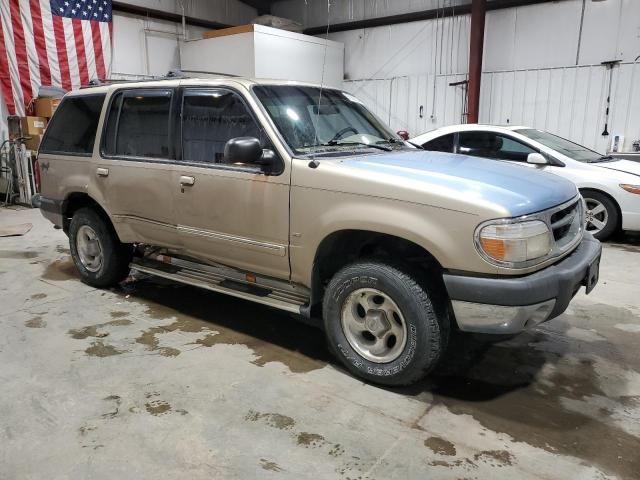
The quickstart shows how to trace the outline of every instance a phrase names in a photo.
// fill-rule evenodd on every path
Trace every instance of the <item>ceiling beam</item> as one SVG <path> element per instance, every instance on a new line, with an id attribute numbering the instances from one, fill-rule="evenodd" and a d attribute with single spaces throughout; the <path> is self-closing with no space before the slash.
<path id="1" fill-rule="evenodd" d="M 159 20 L 169 21 L 177 23 L 182 23 L 182 16 L 179 14 L 130 4 L 120 1 L 113 1 L 112 4 L 113 11 L 123 13 L 147 17 Z M 187 16 L 185 16 L 185 24 L 211 29 L 227 28 L 233 25 Z"/>
<path id="2" fill-rule="evenodd" d="M 241 2 L 254 8 L 257 10 L 258 15 L 266 15 L 271 14 L 271 4 L 273 0 L 240 0 Z"/>

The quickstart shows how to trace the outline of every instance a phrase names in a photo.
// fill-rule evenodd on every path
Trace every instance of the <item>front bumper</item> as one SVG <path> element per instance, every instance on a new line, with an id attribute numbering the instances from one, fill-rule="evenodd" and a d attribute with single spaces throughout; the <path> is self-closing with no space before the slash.
<path id="1" fill-rule="evenodd" d="M 573 297 L 583 284 L 590 290 L 598 280 L 599 260 L 602 248 L 599 242 L 586 233 L 584 239 L 572 253 L 557 263 L 532 274 L 520 277 L 483 277 L 447 274 L 443 276 L 459 328 L 463 331 L 496 334 L 514 334 L 560 315 L 565 311 Z"/>

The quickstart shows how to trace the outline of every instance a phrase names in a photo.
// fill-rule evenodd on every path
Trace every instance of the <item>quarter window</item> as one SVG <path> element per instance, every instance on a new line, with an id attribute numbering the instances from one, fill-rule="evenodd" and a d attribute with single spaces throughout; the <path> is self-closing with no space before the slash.
<path id="1" fill-rule="evenodd" d="M 225 163 L 234 159 L 224 159 L 225 144 L 231 139 L 238 137 L 254 137 L 260 139 L 264 147 L 265 138 L 244 101 L 234 92 L 227 90 L 217 90 L 186 91 L 183 98 L 182 117 L 182 144 L 184 161 L 207 163 Z"/>
<path id="2" fill-rule="evenodd" d="M 493 132 L 472 131 L 474 132 L 459 132 L 459 142 L 458 153 L 487 158 L 526 162 L 529 154 L 537 152 L 534 149 L 518 141 L 504 135 Z"/>
<path id="3" fill-rule="evenodd" d="M 173 157 L 170 153 L 170 116 L 172 92 L 168 90 L 156 91 L 137 91 L 133 90 L 116 94 L 111 104 L 106 130 L 104 151 L 107 155 L 169 159 Z"/>
<path id="4" fill-rule="evenodd" d="M 430 141 L 422 145 L 425 150 L 433 151 L 446 152 L 452 153 L 454 148 L 454 134 L 449 134 L 437 138 Z"/>
<path id="5" fill-rule="evenodd" d="M 58 153 L 90 156 L 93 150 L 96 133 L 103 104 L 105 99 L 105 95 L 70 96 L 65 98 L 59 106 L 48 127 L 40 149 L 40 153 Z"/>

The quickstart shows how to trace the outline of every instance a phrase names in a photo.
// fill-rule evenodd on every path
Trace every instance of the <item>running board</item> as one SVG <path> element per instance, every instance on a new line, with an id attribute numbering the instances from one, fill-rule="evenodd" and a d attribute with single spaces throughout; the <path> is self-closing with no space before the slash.
<path id="1" fill-rule="evenodd" d="M 165 255 L 153 255 L 140 258 L 134 258 L 130 265 L 132 269 L 181 283 L 225 294 L 301 315 L 301 308 L 307 307 L 310 297 L 308 289 L 285 282 L 244 272 L 220 265 L 211 265 L 203 264 Z"/>

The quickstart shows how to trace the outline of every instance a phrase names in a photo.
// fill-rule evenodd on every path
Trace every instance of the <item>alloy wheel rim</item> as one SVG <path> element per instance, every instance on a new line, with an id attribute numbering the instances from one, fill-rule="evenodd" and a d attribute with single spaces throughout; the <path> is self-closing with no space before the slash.
<path id="1" fill-rule="evenodd" d="M 343 332 L 351 347 L 364 358 L 375 363 L 388 363 L 397 359 L 404 350 L 407 340 L 407 325 L 401 311 L 395 302 L 386 294 L 379 290 L 371 288 L 363 288 L 354 291 L 347 298 L 343 305 L 341 316 L 341 321 Z"/>
<path id="2" fill-rule="evenodd" d="M 100 270 L 102 266 L 104 257 L 101 244 L 95 231 L 90 227 L 86 225 L 82 225 L 78 230 L 76 237 L 76 245 L 78 255 L 83 266 L 90 272 L 94 273 Z"/>
<path id="3" fill-rule="evenodd" d="M 586 230 L 594 234 L 600 232 L 606 227 L 609 217 L 606 207 L 599 201 L 588 197 L 585 201 L 586 205 L 585 220 Z"/>

